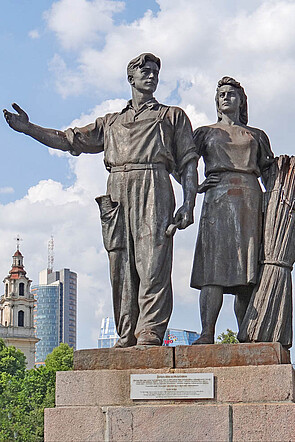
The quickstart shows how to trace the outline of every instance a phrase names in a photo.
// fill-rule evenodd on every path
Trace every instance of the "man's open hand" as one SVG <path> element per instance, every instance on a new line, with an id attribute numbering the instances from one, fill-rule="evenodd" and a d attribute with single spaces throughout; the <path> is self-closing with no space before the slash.
<path id="1" fill-rule="evenodd" d="M 6 120 L 10 127 L 16 131 L 21 132 L 26 132 L 27 129 L 29 125 L 29 118 L 25 111 L 20 108 L 16 103 L 13 103 L 12 106 L 15 110 L 17 114 L 10 112 L 9 111 L 5 109 L 3 110 L 4 116 Z"/>

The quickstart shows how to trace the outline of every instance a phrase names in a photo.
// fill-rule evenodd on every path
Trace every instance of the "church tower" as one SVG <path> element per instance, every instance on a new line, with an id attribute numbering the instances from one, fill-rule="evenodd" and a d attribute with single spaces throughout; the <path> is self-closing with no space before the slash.
<path id="1" fill-rule="evenodd" d="M 8 275 L 4 280 L 4 293 L 0 299 L 0 337 L 4 339 L 6 345 L 12 345 L 21 350 L 25 355 L 27 359 L 27 368 L 33 368 L 35 364 L 35 344 L 40 340 L 35 337 L 34 318 L 34 297 L 30 290 L 31 281 L 26 275 L 26 271 L 24 270 L 23 257 L 19 249 L 19 238 L 17 238 L 17 249 L 13 256 L 12 267 Z"/>

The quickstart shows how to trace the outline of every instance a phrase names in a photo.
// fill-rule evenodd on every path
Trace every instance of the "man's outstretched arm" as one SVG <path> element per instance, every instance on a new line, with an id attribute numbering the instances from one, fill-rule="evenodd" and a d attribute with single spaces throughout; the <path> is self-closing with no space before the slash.
<path id="1" fill-rule="evenodd" d="M 3 110 L 4 116 L 6 120 L 10 127 L 16 131 L 21 132 L 52 148 L 58 149 L 64 151 L 71 151 L 71 146 L 64 132 L 57 130 L 45 128 L 36 125 L 30 122 L 27 114 L 15 103 L 11 105 L 15 109 L 17 113 L 12 113 L 5 109 Z"/>
<path id="2" fill-rule="evenodd" d="M 198 185 L 197 160 L 195 157 L 186 164 L 181 175 L 181 183 L 183 190 L 183 204 L 177 211 L 175 217 L 175 222 L 180 224 L 178 229 L 184 229 L 190 225 L 194 222 L 193 211 L 194 211 L 195 201 Z"/>

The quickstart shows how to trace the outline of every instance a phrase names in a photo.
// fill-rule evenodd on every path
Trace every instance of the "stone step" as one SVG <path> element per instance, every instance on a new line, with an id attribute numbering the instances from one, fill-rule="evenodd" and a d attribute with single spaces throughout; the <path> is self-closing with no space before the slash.
<path id="1" fill-rule="evenodd" d="M 185 368 L 195 368 L 237 366 L 260 365 L 290 364 L 290 353 L 282 347 L 280 343 L 246 343 L 244 344 L 222 344 L 167 347 L 154 347 L 150 346 L 134 347 L 130 347 L 125 349 L 117 348 L 95 349 L 79 350 L 74 352 L 74 370 L 97 370 L 114 369 L 118 370 L 135 369 Z"/>
<path id="2" fill-rule="evenodd" d="M 179 346 L 175 347 L 175 368 L 212 367 L 244 366 L 253 365 L 263 365 L 290 364 L 290 352 L 282 347 L 280 343 L 246 343 L 242 344 L 223 344 L 184 346 Z"/>
<path id="3" fill-rule="evenodd" d="M 89 349 L 83 350 L 78 350 L 74 352 L 74 370 L 97 370 L 110 369 L 123 370 L 132 368 L 137 369 L 147 369 L 152 368 L 156 369 L 163 368 L 174 368 L 174 348 L 170 347 L 146 346 L 141 347 L 117 348 Z"/>
<path id="4" fill-rule="evenodd" d="M 194 442 L 198 441 L 207 442 L 226 442 L 246 442 L 295 441 L 295 403 L 268 403 L 250 404 L 219 405 L 207 404 L 200 405 L 190 404 L 166 405 L 139 405 L 131 407 L 124 407 L 120 406 L 110 407 L 87 406 L 83 407 L 62 407 L 45 410 L 45 442 L 86 442 L 90 441 L 94 442 L 174 442 L 179 441 Z"/>

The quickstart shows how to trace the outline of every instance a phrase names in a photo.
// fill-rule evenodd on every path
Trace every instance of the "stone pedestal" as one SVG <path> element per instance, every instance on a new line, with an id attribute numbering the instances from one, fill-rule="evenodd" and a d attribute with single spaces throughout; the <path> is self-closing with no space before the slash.
<path id="1" fill-rule="evenodd" d="M 170 347 L 149 347 L 122 349 L 81 350 L 74 353 L 74 372 L 57 372 L 56 401 L 56 409 L 45 409 L 45 442 L 70 441 L 146 442 L 247 441 L 295 441 L 295 408 L 294 371 L 290 363 L 289 353 L 278 344 L 233 344 L 229 345 L 213 345 Z M 198 400 L 130 400 L 130 375 L 143 373 L 214 373 L 215 389 L 214 399 Z"/>

